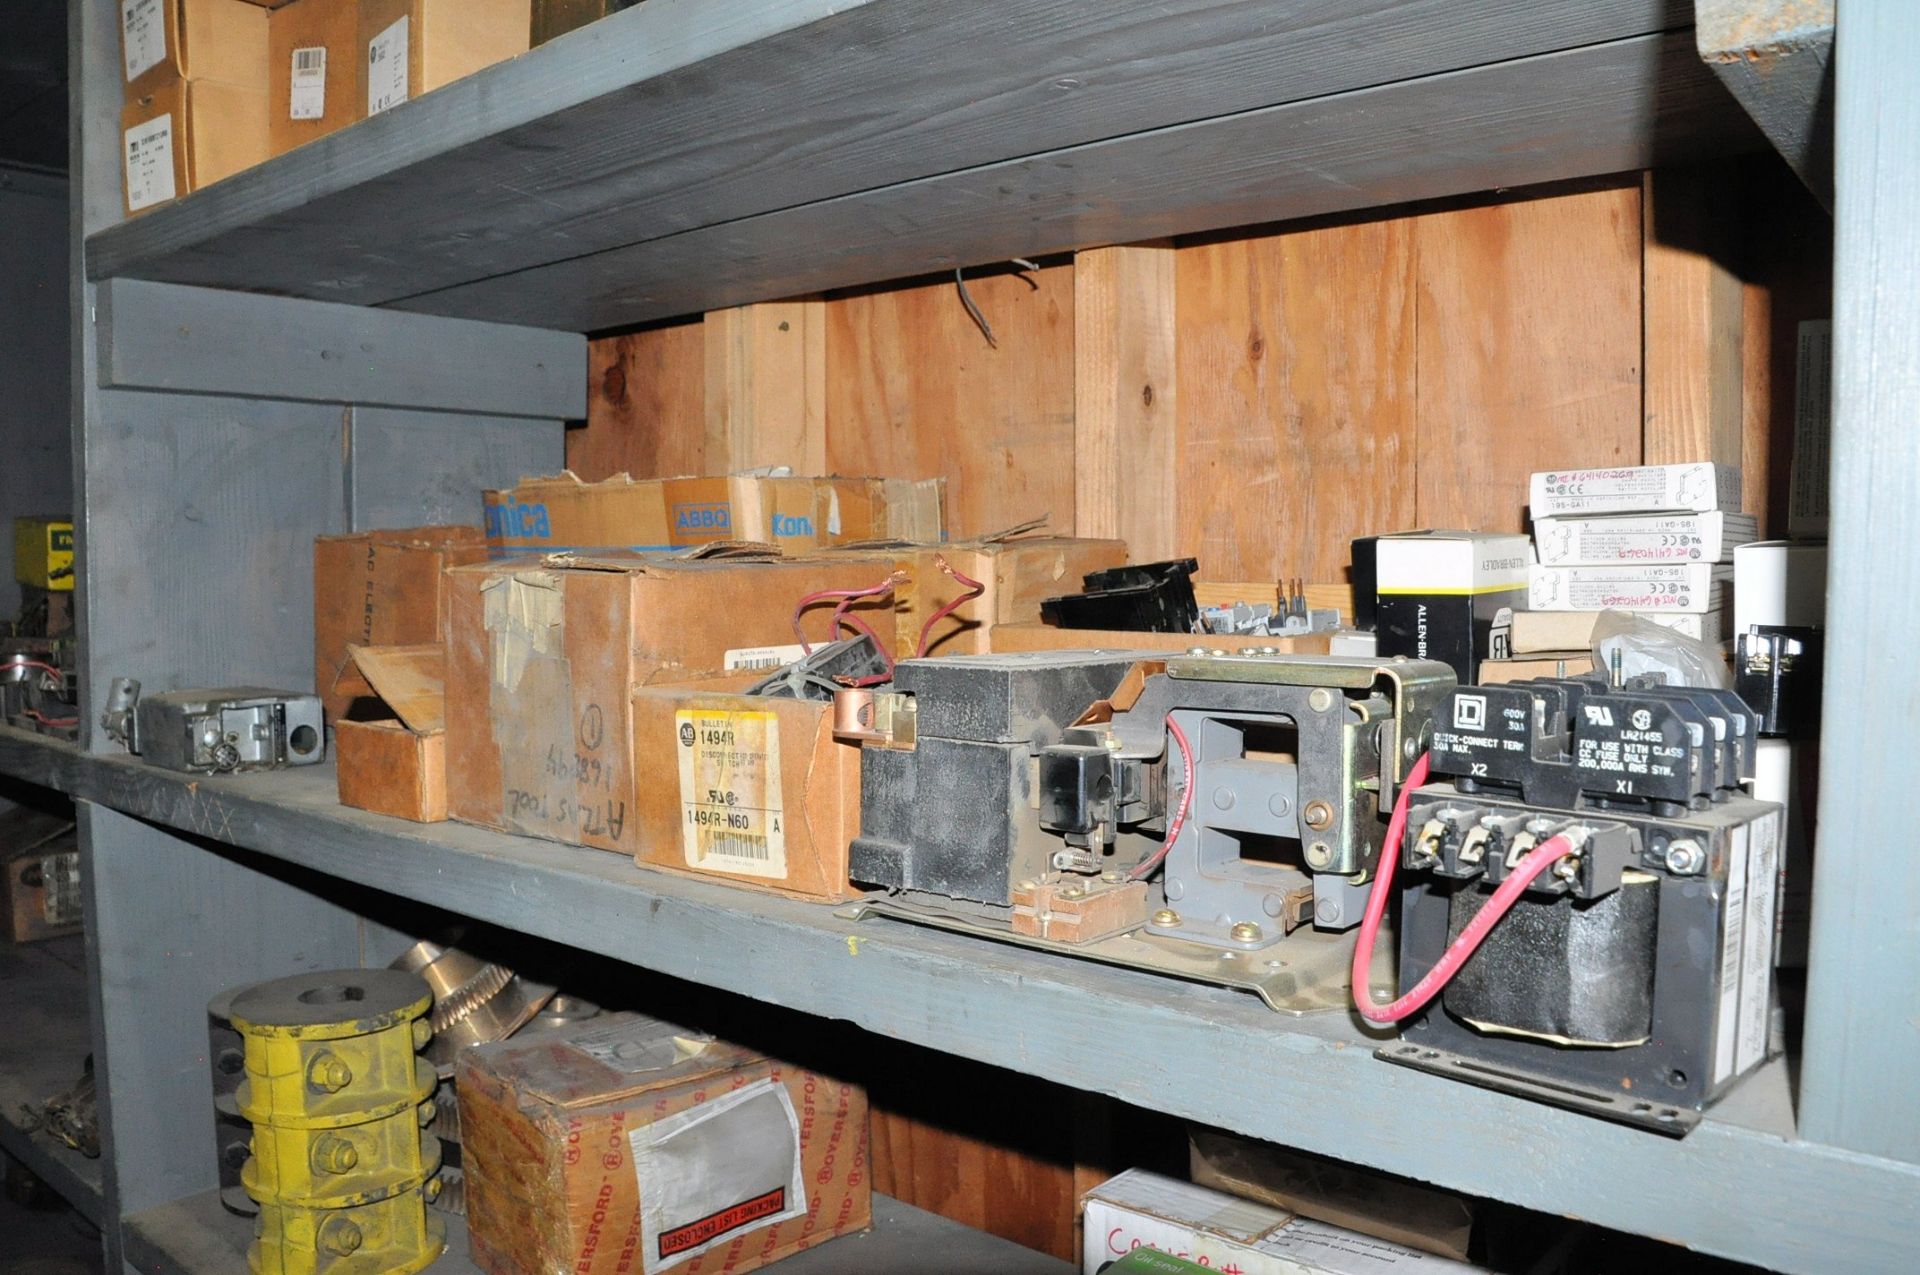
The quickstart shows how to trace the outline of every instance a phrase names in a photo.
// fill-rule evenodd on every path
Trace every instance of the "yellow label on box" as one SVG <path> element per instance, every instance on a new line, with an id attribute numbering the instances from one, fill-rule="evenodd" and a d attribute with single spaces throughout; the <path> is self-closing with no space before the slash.
<path id="1" fill-rule="evenodd" d="M 16 579 L 19 583 L 44 589 L 70 591 L 74 588 L 74 530 L 69 520 L 27 517 L 15 519 L 14 555 Z"/>
<path id="2" fill-rule="evenodd" d="M 785 831 L 777 715 L 763 710 L 682 709 L 675 713 L 685 862 L 689 868 L 769 878 L 786 877 Z"/>

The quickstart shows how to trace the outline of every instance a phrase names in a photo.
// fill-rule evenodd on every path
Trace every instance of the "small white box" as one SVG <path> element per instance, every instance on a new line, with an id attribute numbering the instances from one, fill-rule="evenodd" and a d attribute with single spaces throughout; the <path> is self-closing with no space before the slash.
<path id="1" fill-rule="evenodd" d="M 1234 1270 L 1244 1275 L 1453 1275 L 1482 1269 L 1188 1183 L 1134 1168 L 1093 1189 L 1084 1200 L 1082 1274 L 1095 1275 L 1134 1248 L 1151 1248 L 1218 1270 Z"/>
<path id="2" fill-rule="evenodd" d="M 1592 633 L 1601 613 L 1593 611 L 1521 611 L 1514 614 L 1511 635 L 1512 649 L 1516 656 L 1572 650 L 1591 650 Z M 1726 610 L 1711 610 L 1703 613 L 1663 612 L 1633 612 L 1640 618 L 1673 630 L 1687 637 L 1717 645 L 1729 641 Z"/>
<path id="3" fill-rule="evenodd" d="M 1761 541 L 1741 546 L 1734 553 L 1734 635 L 1743 635 L 1754 625 L 1824 627 L 1827 577 L 1827 545 L 1822 542 Z"/>
<path id="4" fill-rule="evenodd" d="M 1702 613 L 1723 608 L 1733 568 L 1709 564 L 1627 566 L 1533 567 L 1530 572 L 1528 609 L 1535 611 L 1596 611 L 1617 609 L 1646 612 Z"/>
<path id="5" fill-rule="evenodd" d="M 1640 514 L 1584 518 L 1541 518 L 1534 523 L 1534 542 L 1540 566 L 1600 565 L 1641 563 L 1656 564 L 1719 563 L 1731 561 L 1735 547 L 1755 540 L 1758 528 L 1753 515 L 1715 511 L 1706 513 Z"/>
<path id="6" fill-rule="evenodd" d="M 1708 462 L 1682 464 L 1539 472 L 1530 476 L 1530 508 L 1533 519 L 1623 513 L 1670 512 L 1708 512 L 1740 508 L 1740 469 Z"/>

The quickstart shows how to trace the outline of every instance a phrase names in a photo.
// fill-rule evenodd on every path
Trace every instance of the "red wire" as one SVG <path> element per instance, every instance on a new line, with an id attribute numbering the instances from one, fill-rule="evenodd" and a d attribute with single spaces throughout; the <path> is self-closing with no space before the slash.
<path id="1" fill-rule="evenodd" d="M 966 587 L 968 591 L 954 598 L 931 615 L 920 630 L 914 658 L 924 657 L 929 649 L 929 639 L 934 626 L 967 602 L 979 597 L 984 591 L 985 585 L 952 567 L 941 554 L 936 554 L 935 563 L 940 570 Z"/>
<path id="2" fill-rule="evenodd" d="M 1361 1016 L 1372 1022 L 1394 1023 L 1424 1007 L 1453 977 L 1536 878 L 1556 861 L 1574 852 L 1574 844 L 1561 834 L 1539 844 L 1511 871 L 1434 966 L 1412 989 L 1387 1005 L 1374 1002 L 1368 989 L 1373 953 L 1399 856 L 1412 791 L 1427 781 L 1430 760 L 1424 753 L 1411 769 L 1397 799 L 1380 856 L 1378 873 L 1367 903 L 1356 944 L 1351 974 L 1354 1001 Z"/>
<path id="3" fill-rule="evenodd" d="M 1165 858 L 1170 851 L 1189 814 L 1195 783 L 1195 770 L 1191 747 L 1183 728 L 1169 714 L 1167 727 L 1182 756 L 1184 768 L 1184 783 L 1181 801 L 1160 848 L 1130 871 L 1128 879 L 1132 881 L 1144 880 Z"/>
<path id="4" fill-rule="evenodd" d="M 65 718 L 51 718 L 42 714 L 37 710 L 26 710 L 26 716 L 44 725 L 59 727 L 66 727 L 78 725 L 79 717 Z"/>
<path id="5" fill-rule="evenodd" d="M 857 599 L 881 596 L 890 592 L 906 579 L 905 573 L 896 571 L 877 584 L 864 589 L 846 590 L 821 590 L 803 596 L 797 603 L 792 619 L 792 627 L 805 654 L 812 654 L 812 647 L 801 626 L 802 617 L 807 608 L 829 599 L 842 599 L 841 607 L 837 607 L 833 632 L 837 638 L 839 628 L 838 617 L 845 613 L 845 606 Z M 871 629 L 867 629 L 868 635 L 873 636 Z"/>
<path id="6" fill-rule="evenodd" d="M 28 668 L 40 670 L 58 677 L 64 678 L 65 674 L 64 670 L 52 665 L 37 661 L 23 660 L 0 664 L 0 672 L 7 668 Z"/>

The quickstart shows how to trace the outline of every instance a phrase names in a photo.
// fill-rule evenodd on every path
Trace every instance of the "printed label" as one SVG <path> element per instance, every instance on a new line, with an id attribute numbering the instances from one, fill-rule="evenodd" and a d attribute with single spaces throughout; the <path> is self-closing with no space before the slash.
<path id="1" fill-rule="evenodd" d="M 702 1052 L 712 1040 L 711 1036 L 690 1030 L 650 1017 L 642 1017 L 636 1020 L 623 1021 L 612 1026 L 587 1030 L 568 1038 L 568 1044 L 614 1070 L 626 1075 L 636 1075 L 671 1067 Z"/>
<path id="2" fill-rule="evenodd" d="M 634 1128 L 629 1136 L 641 1204 L 643 1271 L 648 1275 L 690 1259 L 750 1229 L 757 1229 L 806 1214 L 807 1206 L 798 1120 L 785 1085 L 768 1077 L 667 1118 Z"/>
<path id="3" fill-rule="evenodd" d="M 806 651 L 799 643 L 727 650 L 723 656 L 723 669 L 727 671 L 743 670 L 748 671 L 772 670 L 795 662 L 805 657 Z"/>
<path id="4" fill-rule="evenodd" d="M 171 200 L 176 196 L 174 168 L 172 119 L 170 113 L 131 128 L 125 131 L 125 176 L 128 207 L 133 212 Z"/>
<path id="5" fill-rule="evenodd" d="M 1742 1074 L 1765 1058 L 1770 1031 L 1772 974 L 1781 819 L 1777 812 L 1751 825 L 1748 853 L 1747 880 L 1740 975 L 1740 999 L 1735 1074 Z"/>
<path id="6" fill-rule="evenodd" d="M 62 926 L 81 923 L 82 907 L 79 873 L 79 856 L 77 850 L 46 856 L 40 860 L 40 869 L 44 886 L 43 917 L 49 926 Z"/>
<path id="7" fill-rule="evenodd" d="M 408 101 L 409 95 L 409 17 L 403 16 L 370 40 L 367 53 L 368 89 L 367 112 L 370 117 Z"/>
<path id="8" fill-rule="evenodd" d="M 325 115 L 325 90 L 327 50 L 324 46 L 293 49 L 291 56 L 291 84 L 289 110 L 289 118 L 296 120 L 317 120 Z"/>
<path id="9" fill-rule="evenodd" d="M 779 879 L 787 874 L 777 717 L 773 712 L 684 709 L 675 713 L 685 860 L 688 867 Z"/>
<path id="10" fill-rule="evenodd" d="M 1723 930 L 1718 962 L 1719 983 L 1715 1008 L 1713 1085 L 1717 1085 L 1735 1074 L 1741 978 L 1747 917 L 1749 826 L 1743 826 L 1730 833 L 1727 882 L 1723 905 Z M 1769 893 L 1772 885 L 1770 878 L 1760 892 Z"/>
<path id="11" fill-rule="evenodd" d="M 126 79 L 130 82 L 147 70 L 160 64 L 166 57 L 165 16 L 161 0 L 122 0 L 123 49 Z"/>

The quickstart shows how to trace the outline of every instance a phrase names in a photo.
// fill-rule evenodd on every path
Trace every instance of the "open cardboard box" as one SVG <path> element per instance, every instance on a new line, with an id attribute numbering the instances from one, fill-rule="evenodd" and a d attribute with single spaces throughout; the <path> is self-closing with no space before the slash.
<path id="1" fill-rule="evenodd" d="M 335 748 L 339 797 L 341 804 L 419 822 L 438 822 L 448 819 L 445 716 L 445 648 L 438 644 L 378 647 L 348 646 L 351 667 L 365 687 L 361 700 L 371 695 L 393 713 L 391 718 L 364 720 L 339 719 L 335 724 Z M 342 689 L 359 690 L 354 678 L 342 677 Z"/>

